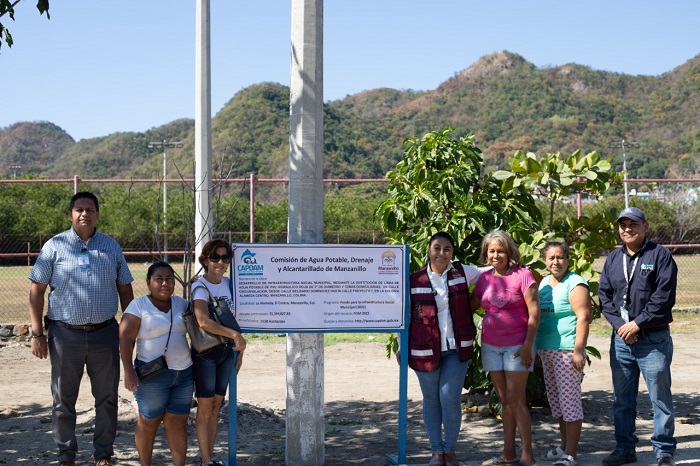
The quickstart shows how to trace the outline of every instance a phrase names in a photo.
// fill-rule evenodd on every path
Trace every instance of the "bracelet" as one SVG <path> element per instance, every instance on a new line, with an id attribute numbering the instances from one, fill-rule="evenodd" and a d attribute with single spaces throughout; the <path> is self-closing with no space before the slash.
<path id="1" fill-rule="evenodd" d="M 34 339 L 44 337 L 46 336 L 42 333 L 43 334 L 35 335 L 31 335 L 31 337 L 29 338 Z"/>

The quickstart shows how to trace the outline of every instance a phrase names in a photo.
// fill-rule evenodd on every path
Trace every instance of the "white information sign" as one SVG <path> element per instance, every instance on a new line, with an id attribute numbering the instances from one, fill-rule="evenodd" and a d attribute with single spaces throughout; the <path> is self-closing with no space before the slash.
<path id="1" fill-rule="evenodd" d="M 405 328 L 406 283 L 407 249 L 402 245 L 303 245 L 281 244 L 233 244 L 234 256 L 231 268 L 237 321 L 243 329 L 251 330 L 298 331 L 342 331 L 401 330 Z"/>

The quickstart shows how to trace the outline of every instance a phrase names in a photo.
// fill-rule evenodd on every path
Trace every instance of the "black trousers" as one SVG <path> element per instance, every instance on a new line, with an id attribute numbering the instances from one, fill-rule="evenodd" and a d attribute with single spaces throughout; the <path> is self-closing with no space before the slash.
<path id="1" fill-rule="evenodd" d="M 120 375 L 120 365 L 118 331 L 119 324 L 115 322 L 105 328 L 90 332 L 65 328 L 50 324 L 48 335 L 49 354 L 51 363 L 51 387 L 53 398 L 52 427 L 54 440 L 59 449 L 59 461 L 74 461 L 78 450 L 77 439 L 75 434 L 76 420 L 76 403 L 85 367 L 91 382 L 91 389 L 95 402 L 95 423 L 93 440 L 94 458 L 98 460 L 113 455 L 113 445 L 117 429 L 118 391 Z"/>

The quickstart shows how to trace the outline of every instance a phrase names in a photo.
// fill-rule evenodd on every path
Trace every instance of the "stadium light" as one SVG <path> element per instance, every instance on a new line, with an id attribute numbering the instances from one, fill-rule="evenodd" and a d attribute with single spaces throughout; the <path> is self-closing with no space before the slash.
<path id="1" fill-rule="evenodd" d="M 622 148 L 623 160 L 623 169 L 624 173 L 623 178 L 624 190 L 625 204 L 625 208 L 629 208 L 628 195 L 627 176 L 626 157 L 626 153 L 625 149 L 628 147 L 639 148 L 639 144 L 635 141 L 628 141 L 624 140 L 619 141 L 615 141 L 610 143 L 608 148 Z"/>

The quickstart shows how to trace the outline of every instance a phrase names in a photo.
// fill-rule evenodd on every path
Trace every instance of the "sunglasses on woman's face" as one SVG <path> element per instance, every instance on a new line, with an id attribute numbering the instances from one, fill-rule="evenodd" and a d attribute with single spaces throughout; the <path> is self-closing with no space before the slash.
<path id="1" fill-rule="evenodd" d="M 232 255 L 227 253 L 228 254 L 219 255 L 221 254 L 215 253 L 211 253 L 208 255 L 208 259 L 212 262 L 217 262 L 222 261 L 225 263 L 230 263 L 232 259 Z"/>

